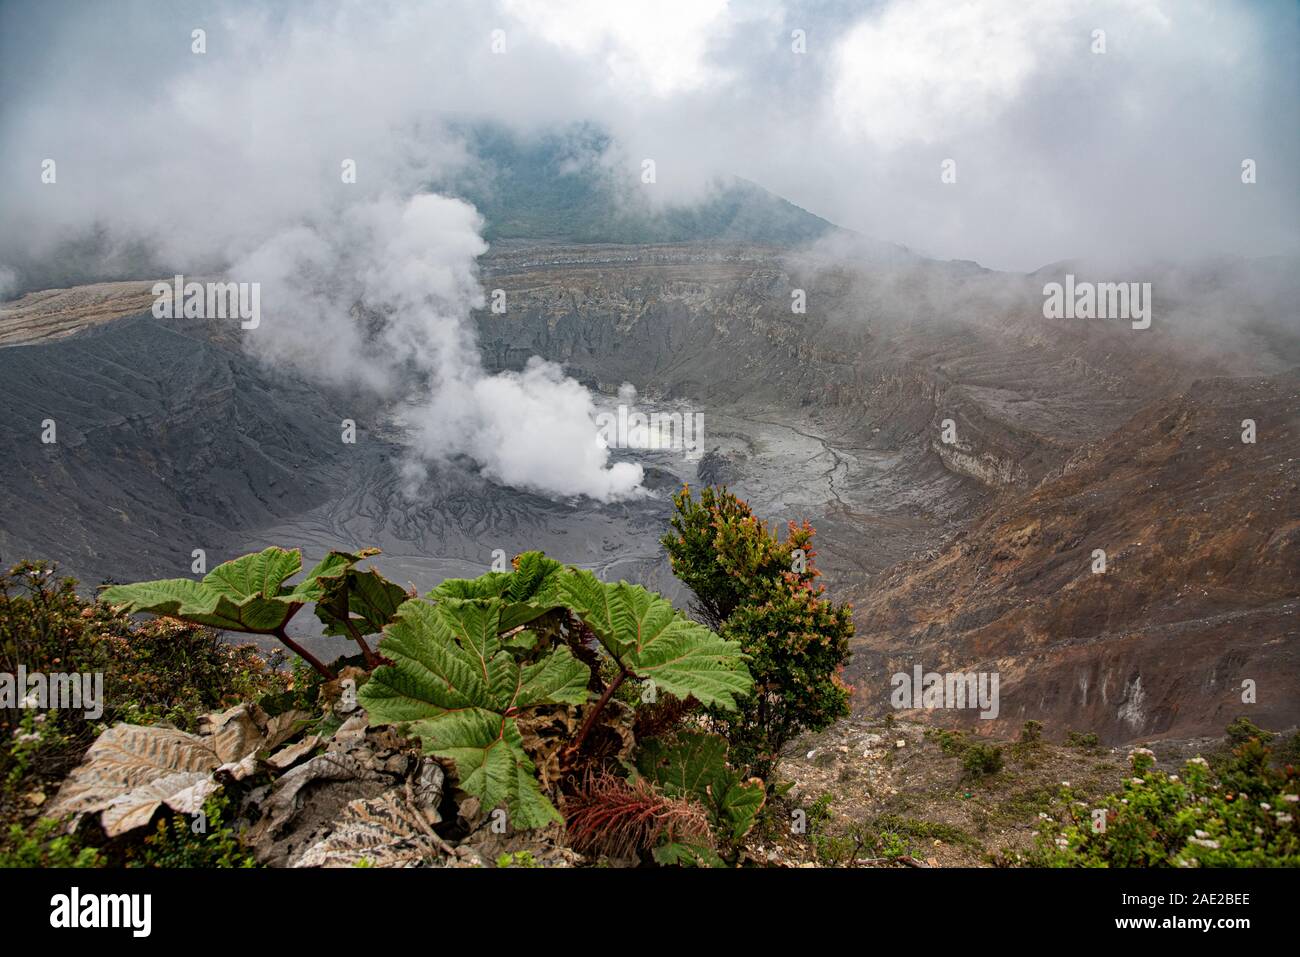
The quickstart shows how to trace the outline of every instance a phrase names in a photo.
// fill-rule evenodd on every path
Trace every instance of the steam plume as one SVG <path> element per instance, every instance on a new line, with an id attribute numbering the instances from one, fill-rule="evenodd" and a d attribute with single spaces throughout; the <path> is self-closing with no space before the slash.
<path id="1" fill-rule="evenodd" d="M 591 394 L 554 364 L 533 358 L 521 373 L 486 374 L 468 317 L 485 302 L 476 274 L 476 257 L 486 251 L 479 214 L 464 201 L 421 193 L 403 202 L 386 197 L 348 209 L 324 227 L 297 226 L 279 233 L 233 267 L 233 278 L 262 281 L 265 318 L 244 341 L 265 362 L 290 365 L 302 374 L 329 382 L 348 382 L 397 401 L 411 441 L 412 459 L 406 463 L 407 476 L 419 480 L 426 465 L 468 455 L 494 481 L 555 496 L 585 495 L 605 502 L 641 495 L 642 467 L 631 463 L 609 463 L 610 452 L 597 441 Z"/>

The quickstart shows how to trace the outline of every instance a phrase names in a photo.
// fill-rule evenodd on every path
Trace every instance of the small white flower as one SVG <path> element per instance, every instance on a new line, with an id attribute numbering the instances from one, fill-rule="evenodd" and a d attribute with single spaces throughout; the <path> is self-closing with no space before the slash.
<path id="1" fill-rule="evenodd" d="M 1282 800 L 1288 803 L 1295 803 L 1300 800 L 1300 796 L 1293 794 L 1286 794 L 1282 796 Z"/>
<path id="2" fill-rule="evenodd" d="M 1208 832 L 1203 830 L 1197 829 L 1194 831 L 1195 837 L 1203 839 L 1208 838 Z"/>
<path id="3" fill-rule="evenodd" d="M 24 743 L 36 742 L 41 740 L 41 735 L 38 733 L 16 733 L 17 742 Z"/>
<path id="4" fill-rule="evenodd" d="M 1189 839 L 1189 842 L 1210 849 L 1219 849 L 1220 846 L 1218 842 L 1214 840 L 1208 840 L 1194 837 Z"/>
<path id="5" fill-rule="evenodd" d="M 1271 805 L 1266 802 L 1261 802 L 1259 806 L 1262 809 L 1266 811 L 1271 810 Z"/>
<path id="6" fill-rule="evenodd" d="M 1176 783 L 1180 780 L 1178 775 L 1170 775 L 1168 780 L 1172 783 Z"/>
<path id="7" fill-rule="evenodd" d="M 1142 785 L 1144 782 L 1142 778 L 1138 777 L 1134 777 L 1129 780 L 1134 785 Z"/>
<path id="8" fill-rule="evenodd" d="M 1292 815 L 1288 813 L 1278 813 L 1275 818 L 1279 824 L 1290 824 L 1293 819 Z"/>
<path id="9" fill-rule="evenodd" d="M 1069 781 L 1061 781 L 1061 786 L 1067 788 L 1071 786 Z"/>
<path id="10" fill-rule="evenodd" d="M 1187 763 L 1209 768 L 1208 761 L 1202 757 L 1198 756 L 1189 760 Z"/>

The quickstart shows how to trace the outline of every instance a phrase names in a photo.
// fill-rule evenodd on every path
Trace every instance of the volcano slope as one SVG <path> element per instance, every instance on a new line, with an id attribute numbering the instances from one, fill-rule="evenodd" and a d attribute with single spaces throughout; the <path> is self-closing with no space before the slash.
<path id="1" fill-rule="evenodd" d="M 103 303 L 83 312 L 73 296 L 74 307 L 51 314 L 51 326 L 62 329 L 80 316 L 84 327 L 53 342 L 0 349 L 0 437 L 5 449 L 0 496 L 0 557 L 9 564 L 23 558 L 53 558 L 87 582 L 189 574 L 194 548 L 218 557 L 241 532 L 326 499 L 345 466 L 339 459 L 338 423 L 346 412 L 337 399 L 290 377 L 270 378 L 233 345 L 180 324 L 164 324 L 145 316 L 103 320 Z"/>
<path id="2" fill-rule="evenodd" d="M 1109 742 L 1217 732 L 1241 713 L 1264 727 L 1292 727 L 1300 695 L 1300 576 L 1300 371 L 1275 376 L 1200 380 L 1183 394 L 1145 409 L 1112 435 L 1075 453 L 1059 474 L 1030 491 L 1002 495 L 932 560 L 898 566 L 861 604 L 854 666 L 859 710 L 877 713 L 889 708 L 890 675 L 921 665 L 927 672 L 999 672 L 1001 707 L 997 721 L 981 721 L 971 709 L 945 712 L 942 719 L 1006 732 L 1032 718 L 1061 733 L 1070 728 L 1092 730 Z M 1255 424 L 1254 442 L 1243 441 L 1247 418 Z"/>

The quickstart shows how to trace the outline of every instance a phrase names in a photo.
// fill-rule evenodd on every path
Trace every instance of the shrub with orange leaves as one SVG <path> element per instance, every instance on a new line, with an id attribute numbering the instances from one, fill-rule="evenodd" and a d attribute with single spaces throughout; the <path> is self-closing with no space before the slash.
<path id="1" fill-rule="evenodd" d="M 673 531 L 662 538 L 676 576 L 691 588 L 696 597 L 695 614 L 727 640 L 738 641 L 749 658 L 747 665 L 755 680 L 755 693 L 739 702 L 739 713 L 709 712 L 711 727 L 729 739 L 732 758 L 760 777 L 770 778 L 784 745 L 802 732 L 822 730 L 849 713 L 850 690 L 841 677 L 854 629 L 850 604 L 834 605 L 819 582 L 812 542 L 815 532 L 810 523 L 788 523 L 788 536 L 783 540 L 755 515 L 749 505 L 724 488 L 704 487 L 697 502 L 687 486 L 673 498 L 677 512 L 671 521 Z"/>

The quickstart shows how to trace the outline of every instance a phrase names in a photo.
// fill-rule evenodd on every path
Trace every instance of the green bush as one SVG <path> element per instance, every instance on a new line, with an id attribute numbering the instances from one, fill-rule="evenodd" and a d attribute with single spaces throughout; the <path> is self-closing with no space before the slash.
<path id="1" fill-rule="evenodd" d="M 99 852 L 94 847 L 82 847 L 76 836 L 63 833 L 59 821 L 43 818 L 27 830 L 17 823 L 10 825 L 6 847 L 0 847 L 0 869 L 17 868 L 92 868 L 102 866 L 103 862 Z"/>
<path id="2" fill-rule="evenodd" d="M 697 502 L 686 487 L 674 497 L 676 512 L 671 521 L 673 531 L 662 539 L 676 576 L 695 592 L 697 617 L 716 628 L 721 638 L 740 643 L 755 681 L 754 693 L 738 700 L 739 712 L 707 711 L 713 728 L 729 739 L 733 758 L 759 777 L 771 778 L 783 747 L 801 732 L 822 730 L 849 713 L 850 690 L 841 677 L 853 631 L 850 605 L 833 605 L 817 582 L 812 525 L 790 523 L 788 536 L 783 542 L 753 514 L 749 506 L 725 489 L 704 488 Z"/>
<path id="3" fill-rule="evenodd" d="M 54 836 L 58 825 L 47 820 L 28 825 L 19 822 L 22 794 L 51 795 L 62 778 L 75 766 L 100 730 L 117 721 L 145 724 L 167 722 L 183 730 L 195 731 L 200 716 L 244 700 L 284 691 L 290 680 L 251 646 L 230 646 L 212 629 L 165 618 L 138 624 L 104 604 L 79 597 L 75 579 L 58 577 L 53 564 L 24 561 L 0 575 L 0 673 L 17 674 L 20 665 L 30 673 L 86 673 L 103 675 L 103 715 L 88 720 L 84 710 L 15 708 L 0 710 L 0 820 L 10 825 L 0 831 L 0 859 L 22 867 L 24 861 L 47 860 L 46 866 L 95 866 L 103 860 L 98 850 L 78 847 L 74 839 Z"/>
<path id="4" fill-rule="evenodd" d="M 126 866 L 158 868 L 252 868 L 258 866 L 252 854 L 227 823 L 229 800 L 224 794 L 210 796 L 204 804 L 202 817 L 172 814 L 159 820 L 154 829 L 140 844 L 130 846 L 126 854 Z"/>
<path id="5" fill-rule="evenodd" d="M 970 743 L 963 731 L 931 728 L 926 728 L 923 733 L 925 738 L 937 744 L 944 753 L 952 755 L 961 754 L 968 748 Z"/>
<path id="6" fill-rule="evenodd" d="M 1151 752 L 1141 748 L 1132 753 L 1133 774 L 1122 790 L 1092 807 L 1076 801 L 1066 788 L 1052 828 L 1044 821 L 1033 863 L 1061 867 L 1197 867 L 1300 866 L 1300 825 L 1296 824 L 1300 786 L 1294 767 L 1277 770 L 1270 765 L 1270 751 L 1259 737 L 1252 737 L 1240 743 L 1226 760 L 1214 767 L 1202 757 L 1189 760 L 1177 776 L 1156 770 Z"/>
<path id="7" fill-rule="evenodd" d="M 1225 732 L 1230 746 L 1235 747 L 1245 744 L 1253 739 L 1257 739 L 1266 744 L 1273 739 L 1276 735 L 1256 726 L 1244 716 L 1240 716 L 1226 727 Z"/>
<path id="8" fill-rule="evenodd" d="M 1100 746 L 1099 737 L 1093 732 L 1083 733 L 1072 730 L 1067 733 L 1067 745 L 1084 750 L 1093 751 L 1098 750 Z"/>
<path id="9" fill-rule="evenodd" d="M 972 778 L 977 778 L 995 774 L 1003 768 L 1003 753 L 1000 747 L 984 743 L 970 743 L 963 752 L 962 762 L 967 775 Z"/>
<path id="10" fill-rule="evenodd" d="M 36 786 L 43 779 L 59 778 L 74 766 L 96 735 L 96 729 L 120 720 L 144 724 L 166 721 L 184 730 L 194 730 L 201 715 L 287 687 L 289 679 L 251 645 L 231 646 L 215 630 L 167 618 L 137 624 L 104 604 L 86 600 L 77 595 L 75 579 L 57 577 L 52 564 L 26 561 L 0 575 L 0 672 L 15 674 L 21 664 L 29 672 L 103 674 L 104 713 L 96 721 L 87 720 L 83 711 L 18 709 L 0 710 L 0 739 L 9 743 L 0 749 L 0 772 L 11 788 Z"/>
<path id="11" fill-rule="evenodd" d="M 1036 720 L 1027 720 L 1022 726 L 1019 737 L 1019 743 L 1028 746 L 1040 744 L 1042 740 L 1042 733 L 1043 727 L 1042 723 Z"/>

